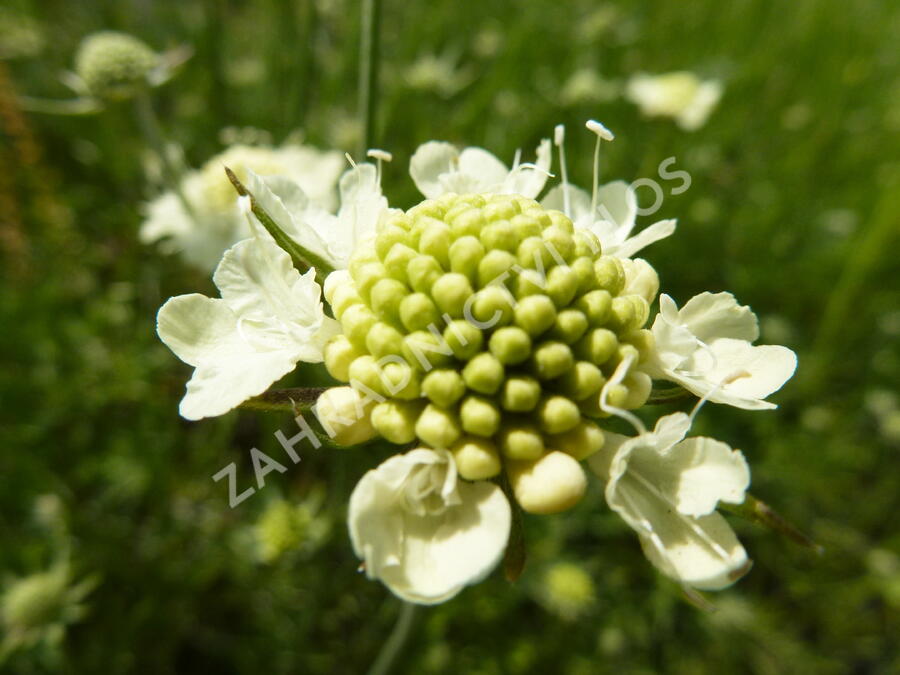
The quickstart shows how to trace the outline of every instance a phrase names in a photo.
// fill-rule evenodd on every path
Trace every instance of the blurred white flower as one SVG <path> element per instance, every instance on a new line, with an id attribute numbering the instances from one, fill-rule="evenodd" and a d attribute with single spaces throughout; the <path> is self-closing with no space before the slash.
<path id="1" fill-rule="evenodd" d="M 740 306 L 732 294 L 706 292 L 691 298 L 680 311 L 670 296 L 663 294 L 660 298 L 660 311 L 651 329 L 655 344 L 646 368 L 651 377 L 674 381 L 700 397 L 708 396 L 708 400 L 750 410 L 772 409 L 778 406 L 762 400 L 780 388 L 794 373 L 797 363 L 796 354 L 786 347 L 773 345 L 755 346 L 751 344 L 759 335 L 757 316 L 746 306 Z"/>
<path id="2" fill-rule="evenodd" d="M 551 147 L 549 139 L 544 139 L 536 150 L 537 159 L 535 164 L 519 163 L 518 153 L 511 169 L 489 152 L 479 147 L 468 147 L 461 152 L 453 145 L 445 142 L 431 141 L 419 146 L 410 161 L 410 174 L 418 189 L 427 198 L 436 198 L 448 192 L 463 194 L 480 193 L 518 194 L 534 199 L 542 190 L 548 177 L 551 163 Z"/>
<path id="3" fill-rule="evenodd" d="M 298 361 L 322 362 L 325 342 L 341 330 L 338 322 L 325 316 L 313 268 L 303 275 L 294 268 L 290 256 L 271 241 L 260 236 L 239 242 L 226 252 L 215 272 L 214 281 L 223 299 L 212 299 L 199 294 L 189 294 L 171 298 L 159 309 L 157 331 L 162 341 L 182 360 L 196 368 L 179 407 L 182 417 L 192 420 L 224 414 L 249 398 L 262 393 L 273 383 L 294 369 Z"/>
<path id="4" fill-rule="evenodd" d="M 620 84 L 602 77 L 594 70 L 589 68 L 582 68 L 573 72 L 562 86 L 559 95 L 561 103 L 566 106 L 572 106 L 587 103 L 607 103 L 616 99 L 620 93 Z"/>
<path id="5" fill-rule="evenodd" d="M 507 544 L 511 520 L 510 506 L 500 487 L 488 481 L 459 482 L 454 460 L 448 451 L 417 448 L 405 454 L 392 457 L 364 475 L 351 495 L 348 518 L 351 540 L 369 578 L 380 579 L 395 594 L 406 601 L 422 604 L 435 604 L 451 598 L 467 586 L 482 580 L 500 562 Z"/>
<path id="6" fill-rule="evenodd" d="M 642 114 L 649 116 L 663 116 L 673 118 L 680 127 L 687 131 L 693 131 L 703 126 L 720 99 L 723 91 L 721 83 L 716 80 L 700 80 L 696 74 L 686 71 L 678 71 L 659 75 L 638 74 L 631 77 L 626 85 L 625 96 L 640 107 Z"/>
<path id="7" fill-rule="evenodd" d="M 662 417 L 653 430 L 631 438 L 607 432 L 605 446 L 588 460 L 595 473 L 606 482 L 605 494 L 608 505 L 638 533 L 645 555 L 661 572 L 682 583 L 699 589 L 716 590 L 729 586 L 749 570 L 750 564 L 745 551 L 724 518 L 715 511 L 719 502 L 738 504 L 743 502 L 750 480 L 749 468 L 742 454 L 719 441 L 703 437 L 684 439 L 692 419 L 682 412 Z"/>
<path id="8" fill-rule="evenodd" d="M 203 269 L 213 269 L 226 249 L 249 235 L 247 220 L 237 206 L 237 194 L 225 175 L 224 167 L 229 167 L 243 183 L 251 172 L 268 176 L 283 176 L 297 183 L 311 203 L 329 212 L 337 207 L 336 186 L 345 161 L 341 153 L 299 145 L 288 145 L 277 148 L 236 145 L 208 161 L 201 170 L 188 172 L 181 180 L 180 189 L 190 208 L 189 213 L 179 196 L 171 191 L 167 191 L 146 205 L 146 217 L 140 229 L 140 239 L 146 243 L 160 242 L 160 249 L 167 253 L 180 253 L 190 263 Z"/>
<path id="9" fill-rule="evenodd" d="M 428 54 L 420 56 L 403 71 L 402 79 L 407 86 L 413 89 L 424 91 L 432 91 L 445 98 L 451 97 L 472 82 L 474 78 L 470 68 L 460 68 L 458 62 L 458 56 L 450 52 L 446 52 L 440 55 Z"/>

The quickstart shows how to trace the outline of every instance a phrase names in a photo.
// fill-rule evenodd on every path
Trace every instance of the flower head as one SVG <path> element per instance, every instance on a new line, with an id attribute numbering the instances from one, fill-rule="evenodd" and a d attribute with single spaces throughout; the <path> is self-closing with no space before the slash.
<path id="1" fill-rule="evenodd" d="M 75 64 L 76 72 L 90 93 L 100 99 L 118 99 L 129 98 L 150 84 L 150 79 L 153 72 L 160 64 L 160 57 L 143 42 L 128 34 L 111 31 L 104 31 L 89 35 L 82 42 L 76 55 Z"/>

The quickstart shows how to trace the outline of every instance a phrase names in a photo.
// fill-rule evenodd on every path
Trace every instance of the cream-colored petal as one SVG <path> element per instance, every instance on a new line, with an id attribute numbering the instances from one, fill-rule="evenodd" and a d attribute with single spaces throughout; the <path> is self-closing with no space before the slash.
<path id="1" fill-rule="evenodd" d="M 445 192 L 444 188 L 440 180 L 441 176 L 455 170 L 459 157 L 459 153 L 453 145 L 445 142 L 430 141 L 419 146 L 410 161 L 409 172 L 419 191 L 427 198 L 436 198 Z"/>
<path id="2" fill-rule="evenodd" d="M 635 224 L 637 212 L 637 202 L 634 190 L 625 181 L 619 180 L 605 184 L 598 189 L 597 196 L 597 213 L 593 214 L 596 221 L 592 228 L 599 237 L 606 253 L 608 248 L 612 250 L 621 246 L 629 236 Z"/>
<path id="3" fill-rule="evenodd" d="M 625 274 L 625 285 L 620 295 L 638 295 L 651 304 L 655 301 L 659 288 L 659 276 L 654 267 L 642 258 L 631 259 L 627 258 L 621 261 Z"/>
<path id="4" fill-rule="evenodd" d="M 545 209 L 551 209 L 563 212 L 574 222 L 583 219 L 590 219 L 591 194 L 586 191 L 572 184 L 564 185 L 559 184 L 550 189 L 547 194 L 540 202 Z M 565 209 L 566 199 L 568 199 L 569 211 Z"/>
<path id="5" fill-rule="evenodd" d="M 639 447 L 632 455 L 630 468 L 651 482 L 665 499 L 685 515 L 697 517 L 712 513 L 720 501 L 731 503 L 742 503 L 750 481 L 749 468 L 743 454 L 722 442 L 706 437 L 697 437 L 684 440 L 667 449 L 660 451 L 656 448 Z"/>
<path id="6" fill-rule="evenodd" d="M 543 139 L 536 150 L 536 159 L 533 167 L 514 168 L 505 179 L 502 192 L 509 194 L 519 194 L 531 198 L 536 198 L 543 188 L 550 174 L 552 159 L 552 147 L 549 139 Z"/>
<path id="7" fill-rule="evenodd" d="M 786 347 L 773 345 L 753 346 L 743 340 L 722 339 L 711 342 L 710 349 L 716 360 L 716 367 L 705 376 L 711 384 L 716 384 L 724 379 L 730 379 L 719 391 L 711 396 L 710 400 L 746 408 L 756 407 L 756 403 L 778 390 L 792 377 L 796 369 L 797 361 L 795 353 Z"/>
<path id="8" fill-rule="evenodd" d="M 705 292 L 691 298 L 679 311 L 679 320 L 702 341 L 707 343 L 719 338 L 730 338 L 752 342 L 758 338 L 759 334 L 757 317 L 747 305 L 739 305 L 733 294 L 726 292 L 715 293 Z"/>
<path id="9" fill-rule="evenodd" d="M 491 153 L 484 149 L 477 147 L 468 147 L 463 150 L 459 157 L 458 173 L 470 179 L 476 187 L 474 191 L 485 192 L 497 192 L 501 190 L 509 174 L 509 170 L 507 166 Z M 459 191 L 459 188 L 451 188 L 455 191 Z M 445 181 L 445 188 L 450 186 Z"/>
<path id="10" fill-rule="evenodd" d="M 623 259 L 631 258 L 635 254 L 651 244 L 668 237 L 673 234 L 676 228 L 676 220 L 670 219 L 657 222 L 645 228 L 635 235 L 627 239 L 620 245 L 609 251 L 609 253 Z"/>

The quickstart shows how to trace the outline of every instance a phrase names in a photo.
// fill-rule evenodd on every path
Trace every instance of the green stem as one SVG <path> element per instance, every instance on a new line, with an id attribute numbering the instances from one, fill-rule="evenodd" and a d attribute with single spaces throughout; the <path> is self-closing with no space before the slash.
<path id="1" fill-rule="evenodd" d="M 196 220 L 194 211 L 181 186 L 181 168 L 172 161 L 162 129 L 152 105 L 149 94 L 145 91 L 135 96 L 135 111 L 141 131 L 147 143 L 159 158 L 163 168 L 164 178 L 168 186 L 177 197 L 187 213 L 192 219 Z"/>
<path id="2" fill-rule="evenodd" d="M 359 158 L 365 158 L 367 150 L 375 146 L 375 112 L 377 104 L 378 82 L 378 69 L 380 33 L 380 0 L 363 0 L 361 19 L 361 39 L 359 73 L 359 91 L 360 139 Z"/>
<path id="3" fill-rule="evenodd" d="M 647 403 L 652 405 L 670 403 L 680 401 L 694 396 L 693 394 L 680 386 L 668 387 L 670 388 L 653 389 Z"/>
<path id="4" fill-rule="evenodd" d="M 800 545 L 813 551 L 820 556 L 824 553 L 824 548 L 798 529 L 767 504 L 747 493 L 744 501 L 740 504 L 718 503 L 721 509 L 762 525 L 783 535 Z"/>
<path id="5" fill-rule="evenodd" d="M 326 388 L 289 388 L 291 389 L 272 390 L 243 402 L 238 408 L 244 409 L 274 412 L 289 412 L 294 413 L 311 407 Z"/>
<path id="6" fill-rule="evenodd" d="M 417 606 L 411 603 L 402 601 L 399 615 L 391 633 L 368 672 L 368 675 L 387 675 L 393 667 L 398 656 L 410 635 Z"/>

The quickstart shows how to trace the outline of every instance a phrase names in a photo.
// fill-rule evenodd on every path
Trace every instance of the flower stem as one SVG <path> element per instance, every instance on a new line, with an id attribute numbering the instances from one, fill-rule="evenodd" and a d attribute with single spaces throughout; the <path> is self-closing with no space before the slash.
<path id="1" fill-rule="evenodd" d="M 368 675 L 387 675 L 393 667 L 398 656 L 410 635 L 417 606 L 401 600 L 401 607 L 397 620 L 391 633 L 368 672 Z"/>
<path id="2" fill-rule="evenodd" d="M 243 409 L 276 412 L 288 412 L 295 413 L 301 409 L 307 409 L 311 407 L 326 388 L 293 388 L 277 390 L 271 390 L 243 402 L 239 407 Z"/>
<path id="3" fill-rule="evenodd" d="M 196 220 L 194 211 L 181 187 L 181 168 L 172 161 L 162 129 L 153 107 L 149 94 L 145 91 L 135 97 L 135 110 L 139 126 L 146 141 L 151 148 L 158 156 L 163 168 L 164 179 L 167 185 L 177 197 L 191 219 Z"/>
<path id="4" fill-rule="evenodd" d="M 375 111 L 377 107 L 379 46 L 380 39 L 380 0 L 363 0 L 361 18 L 361 35 L 359 73 L 359 100 L 358 105 L 360 128 L 360 138 L 359 157 L 364 158 L 368 149 L 374 147 Z"/>

